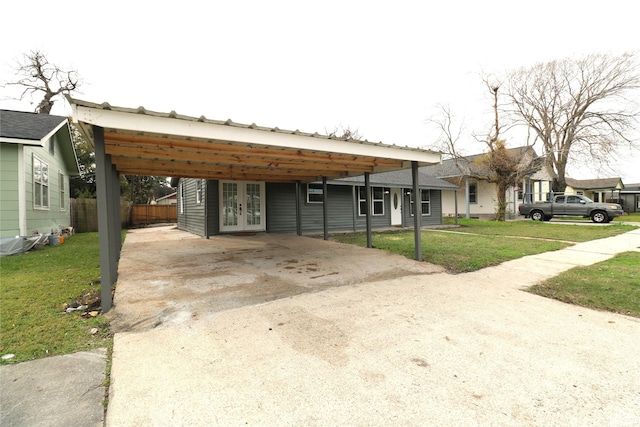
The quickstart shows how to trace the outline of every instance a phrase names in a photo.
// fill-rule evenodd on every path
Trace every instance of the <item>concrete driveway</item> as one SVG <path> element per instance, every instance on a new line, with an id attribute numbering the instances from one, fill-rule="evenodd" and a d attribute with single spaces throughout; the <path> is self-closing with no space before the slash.
<path id="1" fill-rule="evenodd" d="M 113 315 L 116 332 L 106 426 L 168 425 L 561 425 L 634 426 L 640 424 L 640 319 L 580 308 L 522 292 L 520 288 L 574 266 L 598 262 L 616 252 L 640 248 L 640 230 L 617 237 L 578 245 L 561 251 L 524 258 L 469 274 L 449 275 L 429 266 L 376 251 L 305 238 L 265 235 L 201 239 L 178 231 L 150 229 L 130 232 L 123 249 Z M 344 258 L 344 264 L 332 264 Z"/>

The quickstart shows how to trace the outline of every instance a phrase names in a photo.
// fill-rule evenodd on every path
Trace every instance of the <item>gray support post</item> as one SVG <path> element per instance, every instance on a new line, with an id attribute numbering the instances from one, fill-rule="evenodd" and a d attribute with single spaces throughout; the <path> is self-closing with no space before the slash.
<path id="1" fill-rule="evenodd" d="M 117 267 L 120 253 L 118 237 L 119 229 L 119 211 L 117 211 L 116 200 L 115 202 L 116 192 L 115 183 L 118 182 L 114 177 L 116 169 L 111 160 L 111 155 L 108 154 L 104 156 L 108 170 L 107 185 L 107 207 L 110 237 L 109 241 L 110 261 L 109 266 L 111 270 L 111 275 L 113 283 L 117 282 Z"/>
<path id="2" fill-rule="evenodd" d="M 371 193 L 370 176 L 369 172 L 365 172 L 364 176 L 365 180 L 365 202 L 367 207 L 366 210 L 366 227 L 367 247 L 372 249 L 372 241 L 371 218 L 371 201 L 370 203 Z"/>
<path id="3" fill-rule="evenodd" d="M 113 229 L 114 249 L 114 259 L 116 260 L 116 264 L 119 260 L 122 247 L 122 241 L 121 234 L 122 228 L 120 202 L 120 183 L 119 174 L 114 164 L 112 166 L 112 175 L 113 185 L 111 186 L 112 190 Z M 117 264 L 114 278 L 117 282 Z"/>
<path id="4" fill-rule="evenodd" d="M 327 178 L 323 176 L 322 180 L 323 188 L 323 226 L 324 240 L 328 240 L 328 205 Z"/>
<path id="5" fill-rule="evenodd" d="M 418 163 L 416 161 L 412 161 L 412 174 L 413 192 L 414 204 L 413 208 L 414 220 L 415 255 L 415 259 L 418 261 L 422 261 L 421 232 L 421 195 L 419 185 Z"/>
<path id="6" fill-rule="evenodd" d="M 457 190 L 454 190 L 454 201 L 455 219 L 455 225 L 458 225 L 458 209 Z"/>
<path id="7" fill-rule="evenodd" d="M 352 185 L 352 209 L 353 231 L 355 232 L 357 231 L 357 227 L 358 205 L 358 198 L 359 196 L 358 191 L 358 187 L 354 185 L 353 187 Z"/>
<path id="8" fill-rule="evenodd" d="M 466 218 L 469 219 L 470 217 L 470 201 L 469 186 L 470 188 L 469 181 L 469 176 L 465 176 L 465 184 L 466 204 Z"/>
<path id="9" fill-rule="evenodd" d="M 112 186 L 111 171 L 111 158 L 105 153 L 104 136 L 104 128 L 93 125 L 94 143 L 96 167 L 96 190 L 98 213 L 99 244 L 100 258 L 101 286 L 101 301 L 103 313 L 108 312 L 112 305 L 112 299 L 111 288 L 116 279 L 113 273 L 116 269 L 111 267 L 116 261 L 112 257 L 114 250 L 113 234 L 111 228 L 111 221 L 109 220 L 110 190 Z"/>
<path id="10" fill-rule="evenodd" d="M 296 201 L 295 199 L 296 207 L 296 233 L 298 236 L 302 236 L 302 232 L 301 211 L 301 181 L 296 181 L 296 187 L 295 185 L 296 195 Z"/>

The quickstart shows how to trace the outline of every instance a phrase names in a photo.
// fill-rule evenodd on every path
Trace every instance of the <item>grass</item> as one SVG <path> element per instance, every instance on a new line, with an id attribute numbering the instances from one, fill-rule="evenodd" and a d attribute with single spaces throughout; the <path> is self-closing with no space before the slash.
<path id="1" fill-rule="evenodd" d="M 59 246 L 51 246 L 19 255 L 0 257 L 0 355 L 15 354 L 13 358 L 0 361 L 3 364 L 20 362 L 45 357 L 110 346 L 112 340 L 107 320 L 102 316 L 84 318 L 79 311 L 65 313 L 66 305 L 89 293 L 99 293 L 100 266 L 99 261 L 98 233 L 83 233 L 74 235 Z"/>
<path id="2" fill-rule="evenodd" d="M 627 252 L 618 255 L 611 259 L 594 265 L 574 268 L 528 289 L 532 293 L 569 303 L 595 309 L 611 311 L 640 318 L 640 252 Z"/>
<path id="3" fill-rule="evenodd" d="M 625 216 L 615 218 L 614 221 L 623 222 L 640 222 L 640 212 L 633 212 L 635 213 L 630 213 L 623 215 Z"/>
<path id="4" fill-rule="evenodd" d="M 460 273 L 473 271 L 524 256 L 561 249 L 575 243 L 617 235 L 634 229 L 636 227 L 618 224 L 600 227 L 573 225 L 547 224 L 542 222 L 526 221 L 503 222 L 461 219 L 459 228 L 440 230 L 422 230 L 422 253 L 424 261 L 443 266 L 449 273 Z M 375 232 L 372 237 L 372 243 L 374 247 L 414 259 L 414 231 Z M 362 233 L 350 233 L 331 237 L 336 241 L 366 246 L 366 235 Z"/>

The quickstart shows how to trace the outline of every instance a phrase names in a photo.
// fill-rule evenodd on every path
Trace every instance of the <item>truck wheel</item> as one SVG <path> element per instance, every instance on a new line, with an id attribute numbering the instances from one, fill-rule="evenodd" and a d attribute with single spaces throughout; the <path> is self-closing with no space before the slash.
<path id="1" fill-rule="evenodd" d="M 595 223 L 604 223 L 608 222 L 608 217 L 606 213 L 602 211 L 594 211 L 591 215 L 591 220 Z"/>
<path id="2" fill-rule="evenodd" d="M 530 213 L 530 215 L 531 219 L 535 221 L 543 221 L 544 219 L 544 215 L 542 211 L 538 210 L 535 210 Z"/>

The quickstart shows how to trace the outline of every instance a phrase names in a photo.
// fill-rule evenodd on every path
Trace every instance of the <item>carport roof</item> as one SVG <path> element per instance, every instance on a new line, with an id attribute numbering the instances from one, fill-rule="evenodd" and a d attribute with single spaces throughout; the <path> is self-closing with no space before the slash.
<path id="1" fill-rule="evenodd" d="M 413 160 L 421 166 L 437 164 L 441 159 L 440 152 L 328 136 L 239 123 L 179 115 L 174 111 L 167 113 L 153 112 L 141 107 L 135 109 L 112 106 L 108 103 L 98 104 L 67 97 L 73 109 L 73 118 L 85 137 L 93 142 L 93 126 L 103 127 L 105 151 L 118 171 L 124 174 L 276 182 L 315 181 L 324 177 L 334 179 L 410 168 Z"/>

